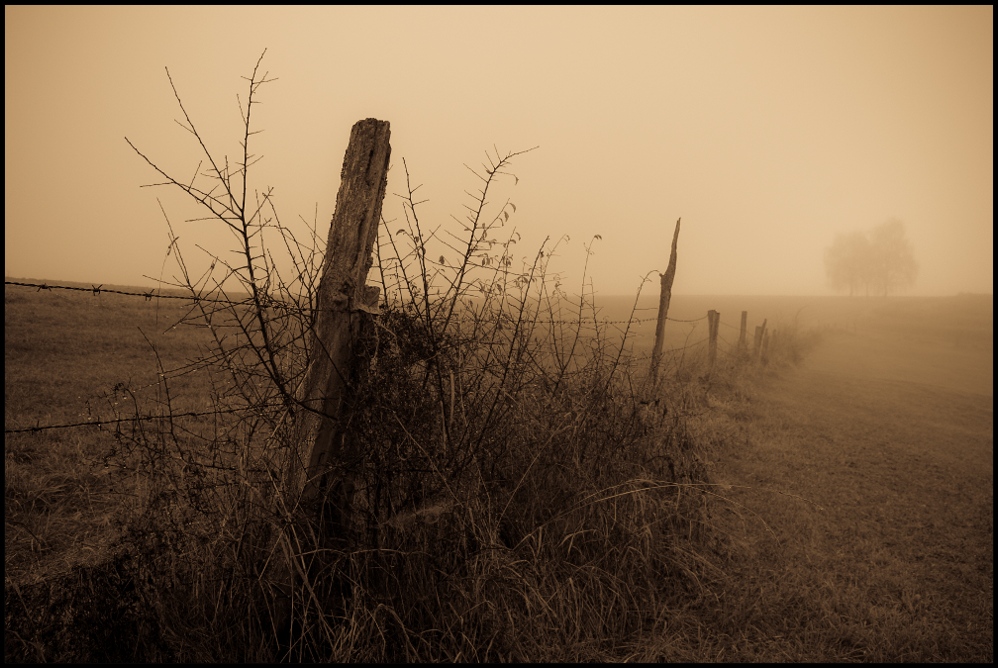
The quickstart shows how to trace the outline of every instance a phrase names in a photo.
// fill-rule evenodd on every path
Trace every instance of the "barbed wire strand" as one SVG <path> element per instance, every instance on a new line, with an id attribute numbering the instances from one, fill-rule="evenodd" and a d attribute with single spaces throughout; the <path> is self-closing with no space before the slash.
<path id="1" fill-rule="evenodd" d="M 258 410 L 264 408 L 282 407 L 283 403 L 273 403 L 240 408 L 220 409 L 209 411 L 192 411 L 180 413 L 167 413 L 159 415 L 140 415 L 123 418 L 104 419 L 98 418 L 82 422 L 42 425 L 21 428 L 5 429 L 4 434 L 33 433 L 48 430 L 64 429 L 86 427 L 101 427 L 131 422 L 148 422 L 157 420 L 172 419 L 188 417 L 202 417 Z"/>
<path id="2" fill-rule="evenodd" d="M 226 409 L 217 409 L 209 411 L 194 411 L 156 415 L 140 415 L 124 418 L 105 419 L 97 418 L 81 422 L 40 425 L 29 427 L 5 429 L 4 434 L 36 433 L 41 431 L 89 427 L 103 427 L 119 424 L 191 417 L 204 417 L 258 410 L 263 408 L 280 407 L 282 403 Z M 224 304 L 232 306 L 249 306 L 253 304 L 250 298 L 238 301 L 193 295 L 178 295 L 164 294 L 154 289 L 147 292 L 138 292 L 105 288 L 101 285 L 94 285 L 90 288 L 43 283 L 31 283 L 5 280 L 5 285 L 34 288 L 38 291 L 47 290 L 63 290 L 92 293 L 95 297 L 105 293 L 125 296 L 142 297 L 148 302 L 154 298 L 181 300 L 195 303 L 202 302 Z M 178 372 L 188 373 L 209 364 L 212 360 L 199 360 L 161 373 L 164 379 Z M 623 320 L 596 320 L 599 325 L 624 325 L 658 321 L 658 317 Z M 570 320 L 531 320 L 531 324 L 587 324 L 586 319 L 579 318 Z M 709 336 L 681 347 L 669 349 L 672 354 L 704 345 L 708 342 Z M 272 299 L 266 302 L 267 306 L 305 311 L 305 309 Z M 679 323 L 697 323 L 707 319 L 707 315 L 693 319 L 683 319 L 667 318 L 668 321 Z M 648 356 L 637 355 L 635 361 L 645 361 Z M 138 389 L 143 389 L 158 385 L 157 381 Z M 727 345 L 732 346 L 724 337 L 720 337 Z M 648 307 L 640 310 L 652 310 Z"/>
<path id="3" fill-rule="evenodd" d="M 147 301 L 154 299 L 169 299 L 187 301 L 196 304 L 201 302 L 223 304 L 233 306 L 254 306 L 251 296 L 239 301 L 194 295 L 176 295 L 157 292 L 158 288 L 145 292 L 140 292 L 103 288 L 103 284 L 88 288 L 84 287 L 42 283 L 30 283 L 5 280 L 5 285 L 34 288 L 38 291 L 47 290 L 63 290 L 92 293 L 95 297 L 105 293 L 127 296 L 142 297 Z M 266 307 L 298 311 L 317 311 L 320 309 L 308 309 L 273 299 L 268 299 L 262 304 Z M 657 321 L 657 317 L 622 320 L 597 320 L 600 325 L 618 325 L 637 324 Z M 522 322 L 536 324 L 572 324 L 588 322 L 584 317 L 575 319 L 526 320 Z M 667 317 L 668 321 L 679 323 L 695 323 L 706 319 L 707 315 L 693 319 L 679 319 Z"/>

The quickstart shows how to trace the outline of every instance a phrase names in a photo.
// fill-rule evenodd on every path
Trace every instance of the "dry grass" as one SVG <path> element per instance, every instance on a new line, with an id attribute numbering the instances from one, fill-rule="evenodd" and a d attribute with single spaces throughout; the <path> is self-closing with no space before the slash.
<path id="1" fill-rule="evenodd" d="M 157 368 L 152 343 L 168 368 L 178 367 L 199 356 L 199 346 L 208 343 L 200 330 L 184 327 L 171 328 L 184 312 L 176 302 L 147 302 L 139 298 L 111 295 L 96 296 L 55 291 L 36 292 L 23 288 L 7 287 L 5 291 L 5 429 L 83 422 L 96 416 L 110 417 L 115 387 L 131 387 L 144 399 L 156 398 Z M 5 498 L 7 529 L 5 533 L 5 575 L 8 582 L 25 583 L 67 572 L 77 563 L 98 563 L 107 558 L 108 543 L 117 533 L 116 516 L 129 501 L 120 474 L 104 465 L 103 457 L 113 445 L 114 426 L 5 435 Z M 180 378 L 177 389 L 191 407 L 203 403 L 203 385 L 193 375 Z"/>
<path id="2" fill-rule="evenodd" d="M 584 384 L 562 396 L 523 392 L 485 452 L 504 447 L 503 471 L 484 487 L 460 473 L 451 499 L 394 516 L 381 540 L 390 549 L 326 564 L 371 579 L 346 602 L 332 628 L 322 615 L 302 619 L 312 646 L 300 645 L 301 658 L 444 660 L 991 660 L 993 623 L 991 339 L 971 308 L 953 311 L 960 324 L 897 344 L 897 329 L 930 307 L 891 301 L 814 315 L 846 321 L 797 369 L 778 360 L 802 356 L 803 348 L 776 351 L 769 367 L 747 366 L 724 354 L 709 381 L 696 349 L 673 356 L 663 404 L 637 408 L 625 392 L 601 406 L 606 420 L 596 423 L 569 417 L 587 396 Z M 264 660 L 275 657 L 265 623 L 238 626 L 234 620 L 260 615 L 262 603 L 217 585 L 240 567 L 228 554 L 231 527 L 190 525 L 182 533 L 156 532 L 158 548 L 120 540 L 124 523 L 151 529 L 135 514 L 136 480 L 104 467 L 103 456 L 118 442 L 110 432 L 87 428 L 6 436 L 6 574 L 7 660 Z M 76 420 L 120 382 L 135 387 L 156 381 L 156 359 L 137 326 L 154 342 L 164 367 L 181 366 L 207 342 L 202 329 L 167 329 L 181 314 L 135 299 L 6 289 L 6 427 Z M 209 385 L 202 377 L 176 378 L 177 405 L 196 406 Z M 418 411 L 418 395 L 406 395 L 396 407 Z M 231 573 L 199 567 L 220 556 Z M 385 425 L 364 428 L 373 441 Z M 692 315 L 711 304 L 687 304 Z M 784 343 L 804 345 L 800 335 Z"/>
<path id="3" fill-rule="evenodd" d="M 105 464 L 116 443 L 112 426 L 5 434 L 5 601 L 8 618 L 4 652 L 8 660 L 86 661 L 127 660 L 135 646 L 118 642 L 139 632 L 134 624 L 123 623 L 136 600 L 133 586 L 123 571 L 118 540 L 138 497 L 133 478 Z M 105 294 L 100 296 L 10 287 L 5 288 L 5 429 L 20 429 L 43 425 L 75 423 L 112 415 L 117 388 L 135 388 L 136 395 L 155 406 L 157 378 L 154 344 L 167 368 L 179 367 L 198 357 L 207 338 L 196 328 L 171 328 L 184 312 L 176 301 L 147 302 L 142 299 Z M 177 379 L 177 389 L 189 406 L 204 405 L 204 383 L 192 375 Z M 26 627 L 41 631 L 35 635 L 23 633 Z"/>
<path id="4" fill-rule="evenodd" d="M 606 364 L 566 379 L 557 393 L 529 382 L 492 410 L 488 392 L 465 391 L 453 429 L 464 434 L 472 459 L 440 451 L 436 408 L 418 388 L 419 362 L 393 358 L 386 347 L 371 375 L 372 394 L 355 418 L 359 432 L 381 459 L 371 476 L 395 476 L 399 496 L 384 524 L 377 551 L 361 550 L 322 566 L 364 577 L 366 588 L 334 606 L 342 617 L 331 636 L 325 612 L 306 602 L 297 652 L 301 658 L 510 660 L 613 658 L 665 623 L 667 612 L 699 588 L 697 572 L 705 565 L 694 544 L 704 530 L 700 444 L 681 416 L 700 405 L 695 383 L 675 381 L 670 422 L 640 413 L 626 384 L 604 394 L 618 352 L 607 343 Z M 266 602 L 239 594 L 256 563 L 238 555 L 253 527 L 253 505 L 227 487 L 206 487 L 200 478 L 179 479 L 175 467 L 136 468 L 123 451 L 160 452 L 168 432 L 83 428 L 8 435 L 6 446 L 6 588 L 9 659 L 81 660 L 166 659 L 209 660 L 274 658 L 273 631 L 266 628 Z M 6 288 L 7 428 L 74 422 L 115 410 L 163 408 L 156 367 L 176 368 L 203 354 L 204 331 L 172 326 L 185 312 L 179 305 L 80 293 L 35 292 Z M 210 387 L 201 374 L 174 377 L 171 403 L 177 411 L 199 407 Z M 492 428 L 477 437 L 476 410 L 493 414 Z M 397 427 L 385 422 L 385 414 L 401 417 Z"/>
<path id="5" fill-rule="evenodd" d="M 829 333 L 821 347 L 798 369 L 784 371 L 774 377 L 750 380 L 717 402 L 713 426 L 723 443 L 714 476 L 728 502 L 718 505 L 715 528 L 727 541 L 726 575 L 717 604 L 700 609 L 704 658 L 732 660 L 848 661 L 993 661 L 993 422 L 991 298 L 960 298 L 882 303 L 859 328 Z"/>

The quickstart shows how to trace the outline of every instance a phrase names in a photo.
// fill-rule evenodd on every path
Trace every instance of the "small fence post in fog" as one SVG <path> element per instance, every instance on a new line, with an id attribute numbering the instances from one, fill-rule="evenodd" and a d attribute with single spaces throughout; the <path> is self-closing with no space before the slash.
<path id="1" fill-rule="evenodd" d="M 742 311 L 741 313 L 740 332 L 737 348 L 737 352 L 741 357 L 747 353 L 747 311 Z"/>
<path id="2" fill-rule="evenodd" d="M 762 343 L 767 321 L 765 318 L 763 324 L 755 328 L 753 354 L 754 358 L 758 359 L 760 355 Z"/>
<path id="3" fill-rule="evenodd" d="M 769 332 L 765 331 L 764 330 L 763 335 L 762 346 L 760 360 L 763 365 L 768 365 L 768 351 L 770 339 L 771 337 Z"/>
<path id="4" fill-rule="evenodd" d="M 719 327 L 719 312 L 713 310 L 709 310 L 707 315 L 708 319 L 709 332 L 708 355 L 708 374 L 713 371 L 716 359 L 718 331 Z"/>
<path id="5" fill-rule="evenodd" d="M 651 369 L 651 385 L 653 389 L 657 383 L 658 373 L 664 342 L 664 330 L 671 298 L 671 291 L 676 270 L 678 237 L 680 230 L 681 217 L 676 223 L 668 266 L 665 273 L 661 275 L 661 283 L 660 302 L 656 330 L 656 338 L 652 354 Z"/>

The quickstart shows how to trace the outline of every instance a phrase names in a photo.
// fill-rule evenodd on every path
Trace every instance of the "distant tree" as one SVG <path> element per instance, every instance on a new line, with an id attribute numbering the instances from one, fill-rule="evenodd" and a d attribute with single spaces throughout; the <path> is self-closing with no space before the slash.
<path id="1" fill-rule="evenodd" d="M 825 250 L 825 265 L 831 287 L 837 290 L 848 289 L 850 296 L 855 296 L 862 288 L 869 294 L 870 276 L 870 263 L 871 246 L 864 232 L 855 232 L 850 234 L 841 234 L 837 236 L 832 246 Z"/>
<path id="2" fill-rule="evenodd" d="M 871 235 L 872 263 L 871 274 L 875 289 L 885 296 L 894 291 L 911 287 L 914 283 L 918 270 L 918 265 L 914 258 L 912 245 L 905 235 L 904 223 L 897 219 L 891 219 L 873 229 Z"/>
<path id="3" fill-rule="evenodd" d="M 912 246 L 905 235 L 904 223 L 897 219 L 891 219 L 871 230 L 869 234 L 861 231 L 838 235 L 832 245 L 825 250 L 825 264 L 830 286 L 837 290 L 848 289 L 851 296 L 864 292 L 885 295 L 912 286 L 917 275 L 918 267 L 913 254 Z"/>

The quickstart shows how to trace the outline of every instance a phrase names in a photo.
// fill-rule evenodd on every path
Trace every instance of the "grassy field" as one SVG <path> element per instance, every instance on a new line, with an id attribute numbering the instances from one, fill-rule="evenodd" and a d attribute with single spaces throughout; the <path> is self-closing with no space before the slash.
<path id="1" fill-rule="evenodd" d="M 589 657 L 681 660 L 808 660 L 991 661 L 993 657 L 993 309 L 991 296 L 877 299 L 765 297 L 693 297 L 676 295 L 669 315 L 677 320 L 666 328 L 671 363 L 702 353 L 708 308 L 721 311 L 719 372 L 701 388 L 692 428 L 706 454 L 710 482 L 708 533 L 689 547 L 697 553 L 699 587 L 673 606 L 651 634 L 606 645 Z M 107 418 L 131 390 L 147 407 L 161 405 L 156 366 L 176 370 L 198 357 L 209 342 L 205 329 L 176 324 L 187 311 L 182 303 L 103 294 L 32 290 L 9 286 L 5 290 L 5 426 L 6 430 Z M 5 434 L 5 592 L 8 616 L 33 588 L 53 587 L 112 557 L 118 532 L 134 503 L 128 475 L 105 466 L 101 459 L 114 445 L 113 430 L 105 426 Z M 822 342 L 797 365 L 740 366 L 732 355 L 742 309 L 749 311 L 749 334 L 765 317 L 770 330 L 822 333 Z M 7 618 L 6 658 L 64 660 L 90 656 L 84 645 L 102 640 L 22 637 Z M 197 410 L 207 403 L 210 382 L 204 373 L 179 375 L 171 380 L 171 400 L 180 410 Z M 600 319 L 628 320 L 634 298 L 600 298 Z M 649 351 L 655 326 L 651 319 L 628 332 L 635 354 Z M 569 654 L 546 649 L 545 657 L 584 658 L 578 647 Z M 639 310 L 635 317 L 653 319 L 655 310 Z M 638 306 L 654 307 L 656 298 L 648 296 Z"/>
<path id="2" fill-rule="evenodd" d="M 130 296 L 59 291 L 41 291 L 9 286 L 5 290 L 5 429 L 24 429 L 38 426 L 70 424 L 114 417 L 116 405 L 129 399 L 121 392 L 126 388 L 154 408 L 157 404 L 158 359 L 165 369 L 179 368 L 198 357 L 208 338 L 204 329 L 175 325 L 188 310 L 180 302 L 165 300 L 148 301 Z M 114 425 L 5 434 L 5 582 L 26 584 L 69 573 L 76 565 L 103 561 L 131 499 L 119 473 L 103 466 L 101 458 L 114 446 Z M 194 375 L 179 376 L 172 383 L 178 404 L 192 410 L 204 405 L 205 378 Z"/>
<path id="3" fill-rule="evenodd" d="M 993 661 L 993 380 L 992 297 L 961 296 L 935 299 L 901 299 L 861 305 L 853 314 L 854 325 L 830 330 L 801 366 L 768 378 L 757 378 L 715 400 L 714 428 L 721 443 L 713 473 L 724 500 L 716 505 L 715 526 L 726 544 L 717 599 L 699 609 L 702 639 L 697 657 L 712 660 L 870 661 Z"/>

